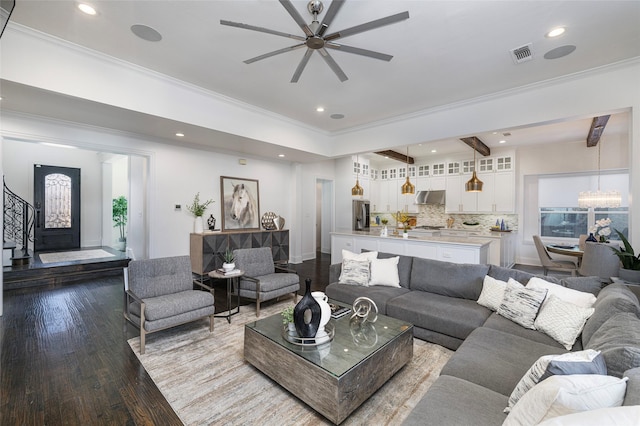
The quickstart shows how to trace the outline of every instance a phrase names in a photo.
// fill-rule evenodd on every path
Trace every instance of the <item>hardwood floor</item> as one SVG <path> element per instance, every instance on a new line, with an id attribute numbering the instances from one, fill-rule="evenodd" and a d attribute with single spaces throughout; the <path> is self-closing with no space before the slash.
<path id="1" fill-rule="evenodd" d="M 138 335 L 138 331 L 124 320 L 122 313 L 123 295 L 123 281 L 121 276 L 97 279 L 64 286 L 23 288 L 7 291 L 4 295 L 4 314 L 0 319 L 0 425 L 86 425 L 90 424 L 121 425 L 179 425 L 180 421 L 128 346 L 127 339 Z M 323 290 L 328 282 L 330 255 L 319 255 L 318 259 L 291 266 L 299 273 L 302 282 L 307 278 L 312 279 L 312 290 Z M 216 284 L 216 311 L 222 310 L 224 301 L 224 284 L 220 283 L 220 294 Z"/>

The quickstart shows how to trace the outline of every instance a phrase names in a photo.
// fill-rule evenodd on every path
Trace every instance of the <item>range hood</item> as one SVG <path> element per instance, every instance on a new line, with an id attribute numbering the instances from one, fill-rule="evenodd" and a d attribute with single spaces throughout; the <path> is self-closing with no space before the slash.
<path id="1" fill-rule="evenodd" d="M 416 195 L 414 203 L 417 204 L 426 204 L 445 205 L 445 195 L 446 191 L 442 190 L 436 190 L 434 191 L 418 191 Z"/>

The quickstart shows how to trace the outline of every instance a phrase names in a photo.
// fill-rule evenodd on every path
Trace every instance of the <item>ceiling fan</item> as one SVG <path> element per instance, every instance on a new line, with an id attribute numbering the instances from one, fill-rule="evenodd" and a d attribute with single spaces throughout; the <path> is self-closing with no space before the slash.
<path id="1" fill-rule="evenodd" d="M 301 43 L 271 52 L 243 61 L 248 64 L 280 54 L 295 50 L 306 46 L 307 50 L 291 78 L 291 83 L 297 83 L 313 52 L 317 51 L 342 83 L 349 79 L 326 49 L 332 49 L 364 56 L 386 61 L 390 61 L 393 56 L 365 49 L 335 43 L 334 40 L 395 23 L 410 18 L 407 11 L 385 17 L 339 31 L 333 32 L 325 35 L 335 16 L 346 0 L 333 0 L 326 13 L 321 23 L 317 19 L 324 7 L 322 1 L 316 0 L 310 1 L 307 6 L 308 11 L 313 15 L 313 21 L 308 25 L 295 8 L 290 0 L 278 0 L 304 32 L 304 36 L 294 35 L 261 27 L 224 20 L 219 21 L 221 25 L 236 27 L 285 37 L 300 41 Z"/>

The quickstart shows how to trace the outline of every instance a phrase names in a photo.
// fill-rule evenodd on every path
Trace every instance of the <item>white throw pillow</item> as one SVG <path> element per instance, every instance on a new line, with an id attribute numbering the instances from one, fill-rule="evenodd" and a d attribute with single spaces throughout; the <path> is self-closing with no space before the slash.
<path id="1" fill-rule="evenodd" d="M 477 302 L 477 303 L 494 311 L 497 311 L 504 297 L 505 290 L 507 286 L 507 282 L 496 279 L 487 275 L 484 277 L 482 290 Z"/>
<path id="2" fill-rule="evenodd" d="M 344 259 L 342 263 L 342 270 L 338 283 L 362 286 L 368 286 L 370 279 L 370 271 L 369 266 L 370 264 L 368 260 L 363 260 L 361 261 L 348 259 Z"/>
<path id="3" fill-rule="evenodd" d="M 372 260 L 370 265 L 371 271 L 371 275 L 369 285 L 378 285 L 396 287 L 400 287 L 398 269 L 399 256 L 383 259 L 376 259 Z"/>
<path id="4" fill-rule="evenodd" d="M 547 420 L 539 424 L 539 426 L 602 426 L 606 425 L 625 426 L 636 426 L 640 425 L 640 406 L 636 405 L 634 406 L 624 406 L 603 408 L 556 417 Z"/>
<path id="5" fill-rule="evenodd" d="M 523 396 L 537 384 L 552 375 L 561 374 L 594 374 L 605 375 L 607 372 L 606 365 L 602 356 L 599 351 L 588 350 L 573 352 L 557 355 L 546 355 L 539 358 L 527 371 L 516 386 L 509 397 L 508 404 L 504 411 L 508 413 Z"/>
<path id="6" fill-rule="evenodd" d="M 545 298 L 547 293 L 547 289 L 530 288 L 526 288 L 513 279 L 509 279 L 505 292 L 504 297 L 497 311 L 498 314 L 528 329 L 535 329 L 534 322 L 540 307 Z"/>
<path id="7" fill-rule="evenodd" d="M 593 294 L 572 289 L 556 284 L 547 281 L 538 277 L 533 277 L 528 282 L 526 286 L 528 288 L 543 288 L 547 289 L 549 295 L 553 295 L 564 301 L 586 308 L 591 308 L 597 299 Z"/>
<path id="8" fill-rule="evenodd" d="M 587 320 L 594 312 L 594 308 L 585 308 L 563 300 L 553 294 L 551 294 L 543 304 L 535 320 L 534 325 L 536 329 L 546 334 L 564 346 L 567 350 L 571 350 L 577 338 L 580 334 Z"/>
<path id="9" fill-rule="evenodd" d="M 620 379 L 612 376 L 596 375 L 556 375 L 542 381 L 524 395 L 513 408 L 502 426 L 521 425 L 536 425 L 545 420 L 574 413 L 602 408 L 621 406 L 625 395 L 627 378 Z"/>
<path id="10" fill-rule="evenodd" d="M 372 260 L 377 258 L 378 252 L 376 251 L 371 251 L 359 253 L 355 253 L 348 250 L 342 249 L 342 260 L 346 259 L 362 261 L 366 260 L 370 262 Z"/>

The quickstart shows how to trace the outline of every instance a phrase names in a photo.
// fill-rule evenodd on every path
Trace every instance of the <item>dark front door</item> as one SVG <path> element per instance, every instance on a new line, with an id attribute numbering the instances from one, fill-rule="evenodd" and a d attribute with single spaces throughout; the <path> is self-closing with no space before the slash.
<path id="1" fill-rule="evenodd" d="M 80 248 L 80 169 L 54 166 L 34 165 L 34 204 L 36 212 L 35 235 L 35 241 L 34 246 L 36 251 L 69 249 Z"/>

